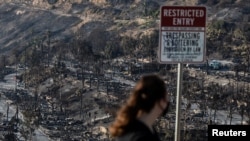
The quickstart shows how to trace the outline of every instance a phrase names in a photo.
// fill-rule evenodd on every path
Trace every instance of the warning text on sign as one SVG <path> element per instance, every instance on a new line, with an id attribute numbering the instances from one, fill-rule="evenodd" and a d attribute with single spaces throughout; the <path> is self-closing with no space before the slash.
<path id="1" fill-rule="evenodd" d="M 191 61 L 195 60 L 202 61 L 203 57 L 204 36 L 204 33 L 202 32 L 191 32 L 165 31 L 166 32 L 162 32 L 162 49 L 161 54 L 165 60 L 170 61 Z"/>

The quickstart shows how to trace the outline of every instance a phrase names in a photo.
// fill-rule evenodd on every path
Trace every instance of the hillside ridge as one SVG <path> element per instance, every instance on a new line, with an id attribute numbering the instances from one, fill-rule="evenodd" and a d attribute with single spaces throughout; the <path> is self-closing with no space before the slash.
<path id="1" fill-rule="evenodd" d="M 21 49 L 28 44 L 37 38 L 45 38 L 47 32 L 51 31 L 51 40 L 58 41 L 68 42 L 76 33 L 80 31 L 84 34 L 85 38 L 89 38 L 88 36 L 97 29 L 100 29 L 104 31 L 110 32 L 109 38 L 115 35 L 118 36 L 134 36 L 134 37 L 149 33 L 153 30 L 158 30 L 159 26 L 159 7 L 162 5 L 206 5 L 208 12 L 208 21 L 219 20 L 227 20 L 231 22 L 249 21 L 250 17 L 246 14 L 243 14 L 244 7 L 238 7 L 243 5 L 243 0 L 236 0 L 230 7 L 220 7 L 217 5 L 223 5 L 222 1 L 216 4 L 212 5 L 209 0 L 205 3 L 200 0 L 185 1 L 181 0 L 176 1 L 170 0 L 137 0 L 133 1 L 111 0 L 74 0 L 70 1 L 60 0 L 50 0 L 46 1 L 32 0 L 23 2 L 16 0 L 1 0 L 0 11 L 0 30 L 2 31 L 0 37 L 0 50 L 1 54 L 8 54 L 15 48 Z M 229 5 L 226 0 L 224 0 L 224 5 Z"/>

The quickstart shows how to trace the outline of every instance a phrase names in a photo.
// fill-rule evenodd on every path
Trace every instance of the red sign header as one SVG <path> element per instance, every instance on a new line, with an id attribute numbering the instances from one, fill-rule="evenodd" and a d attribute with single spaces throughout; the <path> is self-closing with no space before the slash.
<path id="1" fill-rule="evenodd" d="M 170 27 L 168 26 L 177 27 L 205 27 L 206 25 L 206 7 L 198 6 L 162 6 L 161 9 L 161 27 Z"/>

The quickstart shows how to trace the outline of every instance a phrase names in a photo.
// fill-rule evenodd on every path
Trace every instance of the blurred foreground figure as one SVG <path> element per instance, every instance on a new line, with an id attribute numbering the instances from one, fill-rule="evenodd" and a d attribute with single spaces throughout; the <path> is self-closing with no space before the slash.
<path id="1" fill-rule="evenodd" d="M 169 102 L 168 101 L 165 83 L 158 75 L 150 74 L 151 75 L 146 75 L 141 78 L 134 88 L 129 98 L 126 102 L 121 108 L 118 112 L 115 120 L 109 128 L 110 133 L 113 138 L 117 141 L 160 141 L 158 136 L 153 127 L 155 120 L 160 116 L 166 114 Z"/>

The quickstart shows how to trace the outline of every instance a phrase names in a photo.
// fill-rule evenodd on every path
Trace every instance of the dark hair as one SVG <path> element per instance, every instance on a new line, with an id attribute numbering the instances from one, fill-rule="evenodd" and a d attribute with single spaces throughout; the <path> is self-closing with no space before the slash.
<path id="1" fill-rule="evenodd" d="M 149 75 L 144 75 L 138 82 L 132 91 L 131 95 L 130 96 L 123 107 L 118 111 L 117 116 L 114 122 L 110 127 L 109 129 L 110 133 L 113 137 L 119 136 L 125 133 L 127 128 L 129 124 L 135 120 L 137 116 L 139 111 L 147 112 L 147 113 L 151 111 L 157 101 L 161 100 L 162 98 L 166 98 L 166 87 L 164 82 L 158 75 L 154 74 L 147 74 Z"/>

